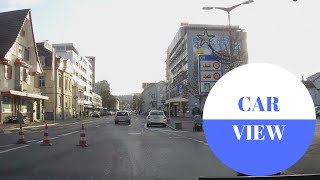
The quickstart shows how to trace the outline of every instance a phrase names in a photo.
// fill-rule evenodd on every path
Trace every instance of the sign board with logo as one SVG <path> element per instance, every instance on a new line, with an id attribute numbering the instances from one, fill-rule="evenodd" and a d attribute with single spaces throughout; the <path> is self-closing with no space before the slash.
<path id="1" fill-rule="evenodd" d="M 220 62 L 218 61 L 218 57 L 216 57 L 212 55 L 198 55 L 198 66 L 199 94 L 202 95 L 207 95 L 215 83 L 220 79 L 223 74 L 222 66 Z"/>
<path id="2" fill-rule="evenodd" d="M 263 176 L 275 174 L 282 172 L 288 169 L 300 160 L 308 149 L 313 139 L 316 128 L 316 116 L 313 101 L 309 92 L 303 83 L 295 75 L 290 73 L 286 70 L 274 65 L 266 63 L 252 63 L 235 68 L 227 73 L 213 86 L 208 95 L 205 103 L 203 115 L 203 123 L 204 133 L 208 144 L 215 156 L 227 166 L 237 172 L 253 176 Z"/>

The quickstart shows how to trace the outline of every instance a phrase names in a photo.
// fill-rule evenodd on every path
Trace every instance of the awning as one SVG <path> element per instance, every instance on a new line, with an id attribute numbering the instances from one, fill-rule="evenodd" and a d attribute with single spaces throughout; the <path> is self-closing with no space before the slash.
<path id="1" fill-rule="evenodd" d="M 10 91 L 1 91 L 1 95 L 15 95 L 19 96 L 32 98 L 39 99 L 47 100 L 50 98 L 47 96 L 45 96 L 38 94 L 26 92 L 17 91 L 13 90 L 8 90 Z"/>
<path id="2" fill-rule="evenodd" d="M 177 102 L 188 102 L 188 99 L 181 97 L 177 97 L 173 98 L 166 100 L 165 104 Z"/>

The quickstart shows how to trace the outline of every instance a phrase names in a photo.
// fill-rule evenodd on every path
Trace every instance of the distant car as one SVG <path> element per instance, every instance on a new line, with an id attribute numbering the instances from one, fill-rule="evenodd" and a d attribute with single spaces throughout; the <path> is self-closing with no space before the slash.
<path id="1" fill-rule="evenodd" d="M 164 111 L 158 110 L 151 110 L 148 115 L 147 118 L 147 127 L 151 126 L 152 125 L 162 125 L 164 127 L 168 126 L 167 125 L 167 119 L 164 113 Z"/>
<path id="2" fill-rule="evenodd" d="M 320 114 L 320 106 L 315 106 L 315 110 L 316 116 L 319 116 Z"/>
<path id="3" fill-rule="evenodd" d="M 96 112 L 94 112 L 90 115 L 93 117 L 101 118 L 100 117 L 100 113 Z"/>
<path id="4" fill-rule="evenodd" d="M 131 120 L 130 115 L 128 111 L 118 111 L 117 113 L 116 111 L 115 118 L 115 124 L 119 124 L 117 123 L 122 122 L 129 124 L 129 125 L 131 124 Z"/>

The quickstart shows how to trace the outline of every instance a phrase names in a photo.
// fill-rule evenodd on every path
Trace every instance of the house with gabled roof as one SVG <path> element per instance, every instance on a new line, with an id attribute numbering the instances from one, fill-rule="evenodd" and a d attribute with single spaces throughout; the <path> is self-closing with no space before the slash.
<path id="1" fill-rule="evenodd" d="M 42 68 L 40 64 L 35 41 L 30 8 L 21 10 L 18 10 L 6 12 L 0 12 L 0 103 L 0 123 L 2 123 L 16 117 L 18 112 L 21 112 L 25 118 L 31 121 L 41 120 L 43 119 L 42 112 L 42 107 L 44 100 L 48 100 L 48 97 L 41 94 L 40 90 L 35 85 L 35 76 L 42 73 Z"/>
<path id="2" fill-rule="evenodd" d="M 307 78 L 307 80 L 302 80 L 302 82 L 308 90 L 311 96 L 315 106 L 320 106 L 320 72 L 319 72 L 317 73 L 316 73 Z"/>

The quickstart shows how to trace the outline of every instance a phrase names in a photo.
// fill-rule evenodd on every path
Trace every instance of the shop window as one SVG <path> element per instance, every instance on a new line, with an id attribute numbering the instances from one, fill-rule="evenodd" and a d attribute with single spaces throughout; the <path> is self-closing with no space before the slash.
<path id="1" fill-rule="evenodd" d="M 12 99 L 11 97 L 3 96 L 2 108 L 2 112 L 5 113 L 11 113 L 12 111 Z"/>

